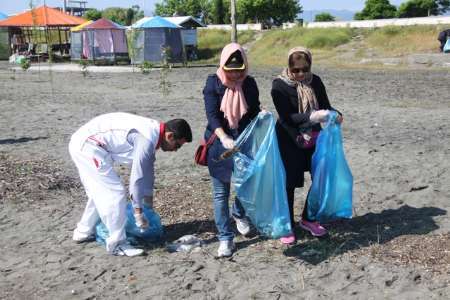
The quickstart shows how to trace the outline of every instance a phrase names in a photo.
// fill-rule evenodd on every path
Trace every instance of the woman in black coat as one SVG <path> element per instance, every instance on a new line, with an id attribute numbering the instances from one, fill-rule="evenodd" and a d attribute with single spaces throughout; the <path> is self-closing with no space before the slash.
<path id="1" fill-rule="evenodd" d="M 204 137 L 207 141 L 214 133 L 217 137 L 208 150 L 207 161 L 212 183 L 215 221 L 218 232 L 219 245 L 218 256 L 231 256 L 234 249 L 234 232 L 231 226 L 231 221 L 228 204 L 228 200 L 230 193 L 230 183 L 233 166 L 233 159 L 221 160 L 220 155 L 234 147 L 234 141 L 244 130 L 247 126 L 260 112 L 259 92 L 254 78 L 248 75 L 248 65 L 244 50 L 239 44 L 231 43 L 224 47 L 221 55 L 220 66 L 216 73 L 208 76 L 203 92 L 204 96 L 206 116 L 208 121 Z M 238 231 L 245 236 L 250 230 L 249 224 L 245 216 L 245 212 L 237 197 L 232 208 L 232 214 L 235 220 Z"/>
<path id="2" fill-rule="evenodd" d="M 323 83 L 319 77 L 311 72 L 312 57 L 310 51 L 302 47 L 297 47 L 290 50 L 288 57 L 288 67 L 273 81 L 271 93 L 273 101 L 279 117 L 276 125 L 276 129 L 280 152 L 286 171 L 286 183 L 287 195 L 290 212 L 292 228 L 294 228 L 294 214 L 293 209 L 295 188 L 304 186 L 304 172 L 310 172 L 312 155 L 315 149 L 315 141 L 321 128 L 320 123 L 326 121 L 330 110 L 334 110 L 331 106 Z M 309 218 L 307 214 L 307 200 L 305 204 L 299 226 L 316 236 L 322 236 L 327 233 L 326 229 L 314 220 Z M 296 242 L 295 235 L 280 238 L 282 243 L 289 244 Z M 338 122 L 342 122 L 342 117 L 338 116 Z"/>

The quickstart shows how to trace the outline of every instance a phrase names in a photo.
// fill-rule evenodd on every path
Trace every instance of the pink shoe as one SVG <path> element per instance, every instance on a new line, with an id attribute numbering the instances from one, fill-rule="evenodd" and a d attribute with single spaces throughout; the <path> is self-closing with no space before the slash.
<path id="1" fill-rule="evenodd" d="M 289 245 L 295 243 L 296 239 L 295 235 L 291 233 L 287 236 L 283 237 L 280 238 L 281 243 L 287 245 Z"/>
<path id="2" fill-rule="evenodd" d="M 327 234 L 327 230 L 317 222 L 312 222 L 304 220 L 302 220 L 299 222 L 299 226 L 304 229 L 308 231 L 314 236 L 319 237 L 323 236 Z"/>

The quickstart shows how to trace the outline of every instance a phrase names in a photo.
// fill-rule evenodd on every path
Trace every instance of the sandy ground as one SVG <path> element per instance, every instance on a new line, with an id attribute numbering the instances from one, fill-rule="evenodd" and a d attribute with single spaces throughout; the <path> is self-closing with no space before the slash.
<path id="1" fill-rule="evenodd" d="M 238 250 L 231 259 L 215 259 L 218 243 L 215 238 L 209 177 L 205 168 L 195 166 L 192 159 L 197 143 L 191 143 L 176 153 L 157 153 L 155 206 L 165 224 L 166 238 L 159 243 L 145 245 L 147 256 L 137 258 L 111 257 L 96 242 L 79 245 L 71 242 L 71 234 L 85 204 L 85 197 L 67 150 L 70 135 L 82 124 L 98 114 L 116 111 L 126 111 L 164 120 L 175 117 L 185 117 L 192 125 L 195 142 L 200 139 L 206 122 L 202 102 L 202 87 L 208 73 L 215 72 L 214 68 L 174 69 L 167 73 L 117 73 L 37 71 L 11 71 L 7 64 L 0 63 L 0 249 L 0 298 L 7 299 L 406 299 L 450 299 L 450 220 L 448 213 L 450 206 L 450 97 L 450 75 L 448 70 L 345 70 L 316 68 L 326 85 L 333 105 L 344 113 L 343 133 L 347 158 L 354 176 L 354 219 L 328 224 L 330 236 L 318 240 L 296 228 L 299 239 L 295 246 L 286 247 L 275 241 L 262 239 L 255 235 L 249 238 L 236 237 Z M 196 234 L 206 242 L 201 251 L 193 253 L 167 253 L 164 244 L 186 234 Z M 271 111 L 270 87 L 272 78 L 278 74 L 279 69 L 253 69 L 251 73 L 257 78 L 263 104 Z M 305 195 L 305 190 L 298 190 L 296 215 L 300 211 Z"/>

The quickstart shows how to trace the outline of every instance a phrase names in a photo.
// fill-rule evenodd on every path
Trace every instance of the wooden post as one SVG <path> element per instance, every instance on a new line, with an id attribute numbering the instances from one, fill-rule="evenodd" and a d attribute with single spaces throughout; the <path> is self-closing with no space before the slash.
<path id="1" fill-rule="evenodd" d="M 231 42 L 237 43 L 237 35 L 236 16 L 236 2 L 235 0 L 231 0 L 231 27 L 232 25 L 231 32 Z"/>

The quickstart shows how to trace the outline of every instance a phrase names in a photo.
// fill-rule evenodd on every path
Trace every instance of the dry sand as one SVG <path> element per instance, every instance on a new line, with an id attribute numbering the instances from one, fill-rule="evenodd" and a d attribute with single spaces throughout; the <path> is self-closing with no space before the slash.
<path id="1" fill-rule="evenodd" d="M 299 242 L 293 247 L 283 246 L 278 242 L 257 237 L 237 238 L 238 250 L 230 260 L 214 258 L 218 244 L 215 235 L 209 177 L 206 169 L 193 165 L 193 153 L 197 143 L 191 143 L 176 153 L 157 153 L 155 206 L 165 224 L 166 240 L 146 246 L 147 256 L 135 258 L 109 256 L 96 242 L 79 245 L 71 241 L 72 231 L 81 214 L 86 200 L 67 150 L 70 135 L 81 125 L 96 115 L 116 111 L 126 111 L 164 120 L 175 117 L 184 117 L 192 124 L 195 142 L 200 139 L 206 124 L 201 91 L 207 75 L 215 68 L 172 69 L 166 76 L 157 70 L 145 75 L 140 73 L 89 73 L 85 77 L 81 72 L 11 71 L 6 63 L 0 65 L 0 243 L 0 299 L 350 299 L 450 299 L 450 220 L 448 213 L 450 206 L 450 75 L 448 70 L 347 70 L 314 68 L 326 84 L 332 104 L 344 113 L 343 133 L 347 158 L 354 176 L 354 216 L 352 220 L 327 224 L 331 236 L 323 239 L 312 238 L 297 228 Z M 164 244 L 187 234 L 196 234 L 207 242 L 201 251 L 194 253 L 167 253 Z M 273 111 L 270 95 L 271 81 L 279 69 L 253 69 L 264 106 Z M 296 214 L 300 211 L 306 193 L 299 189 Z"/>

